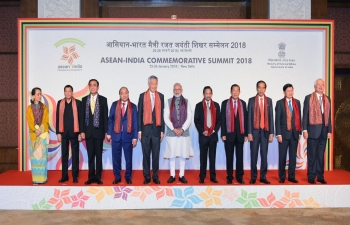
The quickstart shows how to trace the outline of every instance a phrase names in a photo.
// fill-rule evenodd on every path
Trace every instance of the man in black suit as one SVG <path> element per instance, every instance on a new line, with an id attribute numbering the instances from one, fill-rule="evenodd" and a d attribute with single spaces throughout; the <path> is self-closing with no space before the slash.
<path id="1" fill-rule="evenodd" d="M 223 101 L 221 107 L 221 137 L 224 143 L 226 155 L 227 182 L 227 184 L 232 184 L 233 176 L 233 165 L 234 149 L 236 146 L 236 178 L 239 183 L 244 184 L 243 176 L 244 172 L 243 167 L 243 150 L 244 142 L 247 141 L 247 115 L 246 102 L 239 98 L 240 92 L 240 86 L 234 83 L 231 87 L 231 97 Z"/>
<path id="2" fill-rule="evenodd" d="M 220 127 L 221 123 L 220 107 L 218 103 L 212 100 L 212 89 L 209 85 L 203 88 L 203 100 L 196 104 L 195 111 L 194 122 L 199 134 L 200 160 L 200 166 L 199 183 L 203 183 L 206 176 L 207 163 L 208 149 L 209 151 L 209 158 L 210 176 L 210 180 L 215 183 L 218 183 L 216 176 L 215 166 L 216 156 L 216 150 L 218 139 L 218 131 Z"/>
<path id="3" fill-rule="evenodd" d="M 103 184 L 103 181 L 101 180 L 102 170 L 102 161 L 103 141 L 106 136 L 108 128 L 108 109 L 107 98 L 104 97 L 98 94 L 99 82 L 95 79 L 91 79 L 88 84 L 89 84 L 89 88 L 90 94 L 82 99 L 82 106 L 81 108 L 83 117 L 81 121 L 82 125 L 81 135 L 82 139 L 86 139 L 87 148 L 88 156 L 88 164 L 89 170 L 88 179 L 85 183 L 86 185 L 95 182 L 98 184 Z M 95 158 L 96 160 L 96 170 L 95 167 Z"/>
<path id="4" fill-rule="evenodd" d="M 248 141 L 250 142 L 251 156 L 251 177 L 250 184 L 255 184 L 257 177 L 257 164 L 259 148 L 260 145 L 260 149 L 261 163 L 260 168 L 260 182 L 266 184 L 271 184 L 266 178 L 268 164 L 267 160 L 268 148 L 268 144 L 273 141 L 274 131 L 273 106 L 271 98 L 265 96 L 266 87 L 266 83 L 263 81 L 258 81 L 256 85 L 257 95 L 249 99 L 248 106 Z"/>
<path id="5" fill-rule="evenodd" d="M 73 183 L 78 183 L 79 167 L 79 143 L 81 139 L 79 123 L 81 116 L 81 101 L 74 98 L 73 95 L 73 87 L 70 85 L 66 85 L 64 88 L 64 94 L 65 98 L 59 100 L 57 104 L 56 117 L 56 130 L 57 138 L 58 142 L 61 142 L 61 149 L 62 171 L 62 175 L 59 183 L 65 182 L 69 180 L 68 171 L 69 142 L 71 143 L 72 157 L 72 169 Z"/>
<path id="6" fill-rule="evenodd" d="M 294 89 L 291 84 L 287 84 L 283 86 L 284 96 L 286 97 L 276 102 L 275 112 L 276 110 L 275 120 L 276 136 L 278 140 L 279 152 L 279 165 L 278 163 L 279 179 L 280 177 L 279 183 L 284 183 L 286 178 L 286 156 L 289 148 L 288 182 L 289 181 L 293 183 L 298 183 L 298 180 L 295 179 L 296 159 L 296 155 L 297 151 L 299 138 L 301 134 L 301 114 L 300 101 L 294 98 L 293 97 L 294 93 Z"/>
<path id="7" fill-rule="evenodd" d="M 152 178 L 154 183 L 161 184 L 158 176 L 159 166 L 159 160 L 160 144 L 164 136 L 165 125 L 164 122 L 164 95 L 157 91 L 158 83 L 158 78 L 152 75 L 148 79 L 148 90 L 145 92 L 140 94 L 138 105 L 138 113 L 139 129 L 138 136 L 141 142 L 143 155 L 143 174 L 145 179 L 143 184 L 147 184 L 151 182 L 150 167 L 150 157 L 152 153 L 152 169 L 153 173 Z"/>
<path id="8" fill-rule="evenodd" d="M 311 94 L 306 96 L 304 101 L 303 116 L 303 135 L 304 139 L 307 139 L 307 148 L 308 170 L 308 182 L 312 184 L 316 184 L 315 179 L 317 175 L 317 181 L 323 184 L 328 184 L 324 178 L 324 153 L 327 139 L 331 138 L 332 129 L 331 116 L 331 99 L 324 94 L 324 87 L 325 85 L 323 79 L 317 79 L 314 85 L 315 91 Z"/>

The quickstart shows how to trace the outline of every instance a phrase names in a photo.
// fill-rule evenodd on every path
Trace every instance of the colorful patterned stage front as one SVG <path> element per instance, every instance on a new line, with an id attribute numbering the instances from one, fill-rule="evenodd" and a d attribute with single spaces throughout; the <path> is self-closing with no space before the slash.
<path id="1" fill-rule="evenodd" d="M 168 176 L 168 171 L 160 171 L 161 186 L 151 184 L 148 186 L 142 184 L 142 171 L 135 171 L 133 185 L 128 185 L 124 182 L 117 185 L 110 185 L 113 180 L 112 171 L 104 171 L 104 185 L 83 185 L 88 172 L 82 170 L 78 186 L 70 181 L 63 185 L 57 182 L 60 177 L 60 171 L 49 171 L 49 182 L 44 185 L 32 185 L 30 172 L 9 171 L 0 175 L 0 209 L 33 210 L 74 210 L 79 209 L 83 210 L 116 209 L 166 209 L 189 208 L 302 208 L 335 207 L 350 207 L 350 173 L 344 170 L 326 171 L 325 177 L 329 184 L 325 185 L 309 185 L 306 181 L 305 171 L 297 171 L 297 177 L 301 183 L 296 185 L 287 182 L 281 186 L 278 182 L 277 171 L 269 171 L 269 178 L 272 185 L 263 185 L 258 182 L 254 185 L 233 183 L 233 185 L 225 185 L 225 171 L 217 171 L 219 184 L 211 183 L 208 178 L 204 185 L 198 185 L 198 171 L 187 171 L 188 184 L 183 184 L 177 181 L 170 185 L 166 183 Z M 249 183 L 247 174 L 245 183 Z"/>

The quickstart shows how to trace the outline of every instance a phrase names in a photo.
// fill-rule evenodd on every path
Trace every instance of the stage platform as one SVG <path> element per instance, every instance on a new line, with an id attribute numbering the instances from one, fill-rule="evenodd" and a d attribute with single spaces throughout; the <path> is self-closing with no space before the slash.
<path id="1" fill-rule="evenodd" d="M 324 176 L 329 184 L 325 185 L 319 183 L 312 185 L 307 182 L 306 170 L 296 170 L 296 177 L 299 181 L 299 185 L 287 181 L 283 184 L 278 183 L 278 170 L 268 170 L 267 179 L 272 183 L 268 185 L 260 183 L 257 179 L 257 184 L 249 185 L 250 171 L 245 171 L 245 184 L 238 184 L 235 179 L 232 185 L 226 185 L 226 171 L 217 171 L 218 184 L 212 183 L 207 176 L 204 184 L 199 184 L 198 180 L 199 171 L 191 170 L 186 171 L 187 185 L 176 180 L 172 185 L 166 182 L 169 177 L 169 171 L 163 170 L 159 172 L 160 186 L 153 183 L 144 186 L 142 171 L 138 170 L 133 172 L 133 185 L 126 184 L 124 179 L 117 185 L 112 184 L 114 178 L 112 170 L 102 172 L 103 185 L 83 185 L 87 178 L 87 171 L 80 171 L 79 184 L 74 184 L 71 176 L 69 181 L 62 184 L 57 182 L 61 177 L 61 171 L 48 171 L 48 183 L 37 185 L 31 183 L 31 172 L 8 171 L 0 175 L 0 209 L 33 210 L 64 210 L 87 209 L 91 210 L 106 209 L 155 209 L 198 208 L 301 208 L 324 207 L 350 207 L 350 172 L 343 170 L 326 171 Z"/>

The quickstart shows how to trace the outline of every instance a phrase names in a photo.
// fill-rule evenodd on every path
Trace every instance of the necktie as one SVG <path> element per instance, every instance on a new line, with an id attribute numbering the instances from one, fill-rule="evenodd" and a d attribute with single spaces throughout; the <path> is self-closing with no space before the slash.
<path id="1" fill-rule="evenodd" d="M 152 112 L 154 108 L 154 93 L 151 93 L 152 99 L 151 97 L 152 108 Z"/>
<path id="2" fill-rule="evenodd" d="M 124 117 L 125 113 L 125 102 L 123 102 L 122 105 L 122 119 Z M 123 126 L 122 124 L 122 129 L 121 129 L 123 132 Z"/>
<path id="3" fill-rule="evenodd" d="M 264 110 L 263 103 L 263 99 L 261 96 L 260 101 L 260 128 L 263 129 L 264 129 L 264 123 L 265 125 L 264 116 Z"/>
<path id="4" fill-rule="evenodd" d="M 206 120 L 207 124 L 207 126 L 209 129 L 212 125 L 212 122 L 211 113 L 209 105 L 209 101 L 207 101 L 207 122 Z"/>
<path id="5" fill-rule="evenodd" d="M 319 101 L 321 109 L 322 115 L 323 113 L 323 107 L 322 96 L 319 96 Z"/>
<path id="6" fill-rule="evenodd" d="M 91 98 L 91 102 L 90 107 L 91 105 L 91 110 L 92 114 L 94 114 L 95 104 L 95 100 L 93 96 Z"/>
<path id="7" fill-rule="evenodd" d="M 289 100 L 289 108 L 291 113 L 293 113 L 293 108 L 291 104 L 291 100 Z"/>
<path id="8" fill-rule="evenodd" d="M 235 118 L 237 115 L 237 102 L 238 101 L 234 100 L 234 108 Z"/>
<path id="9" fill-rule="evenodd" d="M 125 102 L 123 102 L 122 105 L 122 117 L 124 117 L 125 111 Z"/>

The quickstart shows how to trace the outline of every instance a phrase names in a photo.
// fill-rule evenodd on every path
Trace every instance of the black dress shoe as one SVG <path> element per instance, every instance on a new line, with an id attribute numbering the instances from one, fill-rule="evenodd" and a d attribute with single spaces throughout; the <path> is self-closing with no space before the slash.
<path id="1" fill-rule="evenodd" d="M 237 182 L 241 184 L 244 184 L 245 183 L 243 179 L 237 179 Z"/>
<path id="2" fill-rule="evenodd" d="M 147 184 L 151 182 L 151 179 L 145 179 L 143 183 L 143 184 Z"/>
<path id="3" fill-rule="evenodd" d="M 73 178 L 73 183 L 78 183 L 78 178 Z"/>
<path id="4" fill-rule="evenodd" d="M 94 182 L 91 180 L 87 180 L 85 183 L 85 185 L 89 185 L 90 184 Z"/>
<path id="5" fill-rule="evenodd" d="M 288 179 L 288 181 L 294 183 L 298 183 L 298 180 L 294 179 Z"/>
<path id="6" fill-rule="evenodd" d="M 322 179 L 324 180 L 318 180 L 318 182 L 323 184 L 327 184 L 326 180 Z"/>
<path id="7" fill-rule="evenodd" d="M 249 183 L 251 184 L 255 184 L 256 183 L 256 179 L 251 179 Z"/>
<path id="8" fill-rule="evenodd" d="M 266 179 L 260 179 L 260 182 L 266 184 L 270 184 L 270 182 Z"/>
<path id="9" fill-rule="evenodd" d="M 211 178 L 210 181 L 214 183 L 218 183 L 217 179 L 215 178 Z"/>
<path id="10" fill-rule="evenodd" d="M 158 179 L 153 179 L 153 182 L 156 184 L 160 184 L 160 180 Z"/>
<path id="11" fill-rule="evenodd" d="M 132 184 L 132 180 L 130 179 L 126 179 L 126 183 L 128 184 Z"/>
<path id="12" fill-rule="evenodd" d="M 167 181 L 167 183 L 173 183 L 175 181 L 175 177 L 171 176 L 170 177 Z"/>
<path id="13" fill-rule="evenodd" d="M 121 179 L 115 179 L 113 182 L 113 184 L 117 184 L 121 182 Z"/>
<path id="14" fill-rule="evenodd" d="M 187 183 L 187 181 L 185 177 L 183 176 L 181 177 L 179 177 L 179 181 L 183 183 Z"/>
<path id="15" fill-rule="evenodd" d="M 96 183 L 99 184 L 103 184 L 103 181 L 101 180 L 97 180 Z"/>
<path id="16" fill-rule="evenodd" d="M 199 183 L 203 184 L 204 183 L 204 179 L 199 179 Z"/>
<path id="17" fill-rule="evenodd" d="M 308 183 L 312 184 L 316 184 L 317 183 L 313 180 L 308 180 Z"/>
<path id="18" fill-rule="evenodd" d="M 232 179 L 227 179 L 227 184 L 232 184 Z"/>
<path id="19" fill-rule="evenodd" d="M 69 178 L 64 179 L 62 178 L 57 182 L 62 183 L 70 180 L 69 179 Z"/>
<path id="20" fill-rule="evenodd" d="M 284 179 L 280 179 L 279 182 L 280 183 L 284 183 L 286 181 Z"/>

